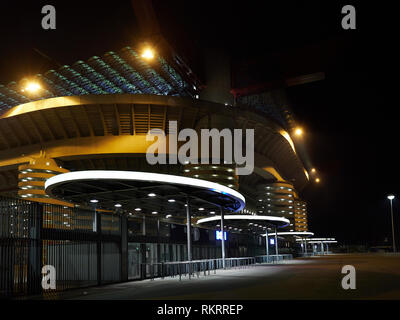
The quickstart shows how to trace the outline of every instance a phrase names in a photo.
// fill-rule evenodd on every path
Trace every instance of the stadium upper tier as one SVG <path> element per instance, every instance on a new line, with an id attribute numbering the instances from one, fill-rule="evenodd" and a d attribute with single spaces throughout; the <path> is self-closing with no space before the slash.
<path id="1" fill-rule="evenodd" d="M 188 98 L 153 95 L 127 94 L 114 94 L 112 95 L 97 95 L 75 96 L 52 98 L 23 104 L 10 109 L 0 116 L 0 167 L 4 170 L 1 174 L 6 174 L 7 170 L 15 172 L 8 175 L 9 185 L 15 185 L 16 171 L 17 166 L 30 162 L 32 158 L 39 158 L 41 152 L 45 152 L 47 156 L 64 162 L 63 168 L 69 168 L 68 163 L 75 169 L 90 169 L 91 165 L 81 167 L 83 163 L 93 158 L 106 157 L 118 157 L 145 154 L 148 146 L 152 142 L 146 142 L 146 134 L 150 129 L 159 128 L 168 130 L 168 121 L 177 121 L 179 130 L 186 128 L 200 128 L 225 126 L 229 122 L 233 128 L 254 129 L 255 139 L 255 167 L 253 176 L 269 179 L 291 180 L 299 191 L 308 181 L 304 167 L 293 146 L 282 128 L 251 108 L 234 108 L 211 102 Z M 99 167 L 95 165 L 96 169 L 108 169 L 107 165 Z M 243 181 L 250 179 L 248 185 L 254 185 L 250 176 Z M 281 173 L 281 178 L 275 170 Z"/>
<path id="2" fill-rule="evenodd" d="M 196 93 L 196 87 L 186 81 L 177 70 L 162 57 L 158 56 L 148 61 L 144 60 L 132 47 L 126 47 L 118 52 L 108 52 L 101 57 L 97 56 L 92 57 L 86 61 L 78 61 L 70 66 L 66 65 L 56 70 L 50 70 L 43 74 L 38 74 L 28 79 L 23 79 L 18 82 L 12 82 L 5 86 L 0 84 L 0 113 L 17 105 L 38 100 L 64 96 L 76 96 L 94 94 L 147 94 L 181 96 L 189 96 L 194 97 Z M 34 93 L 23 89 L 25 81 L 37 81 L 42 88 Z"/>

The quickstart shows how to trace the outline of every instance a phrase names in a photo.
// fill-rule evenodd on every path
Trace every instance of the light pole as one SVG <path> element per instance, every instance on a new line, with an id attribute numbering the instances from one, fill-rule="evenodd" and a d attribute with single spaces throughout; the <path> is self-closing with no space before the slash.
<path id="1" fill-rule="evenodd" d="M 225 244 L 224 221 L 224 209 L 221 205 L 220 209 L 221 215 L 221 235 L 222 233 L 221 242 L 222 260 L 222 265 L 224 270 L 225 268 Z"/>
<path id="2" fill-rule="evenodd" d="M 186 208 L 187 228 L 186 226 L 187 232 L 187 259 L 189 262 L 189 264 L 192 260 L 192 250 L 191 231 L 191 218 L 190 205 L 190 201 L 189 196 L 186 200 Z M 190 279 L 190 275 L 189 273 L 189 277 Z"/>
<path id="3" fill-rule="evenodd" d="M 392 201 L 395 197 L 395 196 L 391 194 L 386 197 L 390 200 L 391 212 L 392 229 L 393 248 L 393 252 L 396 252 L 395 238 L 394 231 L 393 214 L 393 210 Z"/>
<path id="4" fill-rule="evenodd" d="M 279 252 L 278 249 L 278 239 L 277 232 L 277 228 L 275 225 L 275 253 L 277 257 L 276 259 L 278 259 Z"/>

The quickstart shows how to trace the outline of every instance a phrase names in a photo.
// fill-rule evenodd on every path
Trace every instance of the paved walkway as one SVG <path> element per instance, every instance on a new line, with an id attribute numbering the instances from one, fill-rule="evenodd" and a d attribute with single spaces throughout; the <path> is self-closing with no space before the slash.
<path id="1" fill-rule="evenodd" d="M 297 259 L 278 265 L 259 265 L 245 269 L 223 270 L 218 270 L 216 275 L 195 277 L 191 279 L 168 278 L 124 283 L 71 291 L 61 294 L 58 298 L 65 299 L 176 299 L 285 299 L 400 299 L 400 256 L 359 254 L 357 255 L 335 255 Z M 342 277 L 341 270 L 344 265 L 353 265 L 356 269 L 356 290 L 344 290 L 341 286 Z"/>

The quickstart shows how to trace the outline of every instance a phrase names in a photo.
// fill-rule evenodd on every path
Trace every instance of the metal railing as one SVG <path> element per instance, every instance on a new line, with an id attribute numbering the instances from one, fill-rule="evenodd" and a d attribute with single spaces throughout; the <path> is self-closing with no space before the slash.
<path id="1" fill-rule="evenodd" d="M 257 256 L 255 257 L 256 261 L 256 263 L 271 263 L 273 264 L 278 263 L 285 260 L 291 260 L 293 259 L 293 255 L 291 254 L 283 254 L 279 255 L 268 255 Z"/>
<path id="2" fill-rule="evenodd" d="M 302 253 L 298 253 L 298 257 L 311 257 L 317 255 L 313 252 L 309 252 L 305 253 L 306 252 L 300 252 Z"/>
<path id="3" fill-rule="evenodd" d="M 212 273 L 215 274 L 218 269 L 239 269 L 253 267 L 257 264 L 266 263 L 278 263 L 285 260 L 290 260 L 294 258 L 291 254 L 285 254 L 281 255 L 258 256 L 254 257 L 228 258 L 225 259 L 225 268 L 223 266 L 223 259 L 210 259 L 190 261 L 156 263 L 142 263 L 140 266 L 140 279 L 149 279 L 171 277 L 179 277 L 179 281 L 184 277 L 192 278 L 190 277 L 195 277 L 199 278 L 202 275 L 206 276 Z"/>
<path id="4" fill-rule="evenodd" d="M 203 260 L 186 261 L 176 262 L 152 263 L 141 263 L 140 278 L 143 279 L 149 279 L 169 277 L 179 277 L 179 281 L 183 277 L 200 277 L 200 275 L 208 276 L 212 273 L 215 274 L 217 269 L 223 269 L 223 259 L 207 259 Z M 255 265 L 255 257 L 245 257 L 241 258 L 225 258 L 225 269 L 246 268 Z"/>
<path id="5" fill-rule="evenodd" d="M 316 252 L 299 253 L 298 255 L 301 257 L 310 257 L 320 255 L 327 255 L 332 254 L 332 251 L 314 251 Z"/>

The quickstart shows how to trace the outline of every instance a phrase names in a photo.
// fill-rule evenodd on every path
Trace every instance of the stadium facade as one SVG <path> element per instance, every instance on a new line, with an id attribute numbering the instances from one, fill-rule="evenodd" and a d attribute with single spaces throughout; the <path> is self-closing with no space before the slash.
<path id="1" fill-rule="evenodd" d="M 39 290 L 38 276 L 42 265 L 51 264 L 62 271 L 57 277 L 62 289 L 143 278 L 141 265 L 145 263 L 187 260 L 185 219 L 171 214 L 176 209 L 163 204 L 158 211 L 142 209 L 136 212 L 123 204 L 117 207 L 103 206 L 100 200 L 92 201 L 90 194 L 76 202 L 52 198 L 45 190 L 45 183 L 50 178 L 63 173 L 92 170 L 112 170 L 159 173 L 205 180 L 239 191 L 246 198 L 246 207 L 236 214 L 284 217 L 291 222 L 281 231 L 308 232 L 307 205 L 298 194 L 309 182 L 308 173 L 292 139 L 294 121 L 286 106 L 274 104 L 243 94 L 232 103 L 222 103 L 207 92 L 202 84 L 189 72 L 177 56 L 167 54 L 148 60 L 141 56 L 138 49 L 127 47 L 118 52 L 110 52 L 26 79 L 0 87 L 0 194 L 4 197 L 0 201 L 0 251 L 2 259 L 1 292 L 31 293 Z M 255 129 L 253 174 L 240 176 L 235 174 L 235 164 L 182 164 L 150 165 L 146 160 L 146 151 L 151 142 L 145 140 L 150 129 L 160 129 L 170 135 L 169 121 L 176 121 L 178 129 Z M 255 226 L 246 222 L 242 225 L 226 223 L 225 229 L 228 233 L 226 255 L 230 257 L 244 257 L 262 255 L 265 251 L 265 239 L 259 235 L 268 231 L 268 225 Z M 215 238 L 218 227 L 199 225 L 195 222 L 203 215 L 199 213 L 192 222 L 193 259 L 207 259 L 221 257 L 221 241 Z M 284 252 L 292 252 L 299 247 L 297 242 L 281 238 L 280 249 Z M 28 90 L 27 83 L 39 83 L 40 88 L 36 91 Z M 203 216 L 218 214 L 208 208 Z M 177 202 L 172 205 L 182 207 L 184 203 Z M 136 200 L 127 198 L 126 203 Z M 193 210 L 203 209 L 195 206 Z"/>

